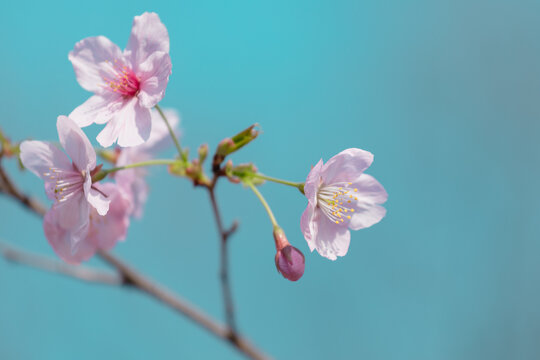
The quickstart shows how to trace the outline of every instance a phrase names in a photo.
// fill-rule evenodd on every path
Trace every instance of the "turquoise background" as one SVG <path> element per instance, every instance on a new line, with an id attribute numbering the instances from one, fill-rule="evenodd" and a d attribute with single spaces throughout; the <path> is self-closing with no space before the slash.
<path id="1" fill-rule="evenodd" d="M 1 126 L 14 140 L 27 138 L 56 140 L 55 117 L 69 112 L 91 95 L 78 86 L 67 53 L 85 36 L 105 35 L 122 47 L 127 43 L 133 17 L 145 11 L 157 11 L 170 32 L 173 72 L 162 107 L 176 107 L 182 115 L 183 144 L 193 149 L 207 141 L 213 150 L 218 141 L 257 121 L 264 131 L 258 140 L 232 158 L 235 162 L 254 161 L 263 173 L 302 182 L 313 164 L 352 146 L 372 151 L 376 160 L 369 170 L 389 191 L 388 216 L 374 227 L 353 233 L 348 255 L 333 262 L 310 252 L 298 226 L 306 201 L 296 190 L 271 183 L 261 188 L 292 243 L 306 254 L 306 272 L 298 283 L 288 282 L 276 273 L 271 225 L 251 191 L 222 181 L 217 192 L 227 223 L 239 218 L 241 226 L 231 241 L 231 273 L 239 328 L 263 350 L 280 359 L 537 359 L 540 355 L 540 248 L 538 220 L 540 213 L 540 147 L 540 1 L 457 0 L 365 1 L 179 1 L 160 3 L 139 1 L 4 2 L 0 14 L 0 90 Z M 0 359 L 240 359 L 239 353 L 159 303 L 135 291 L 88 284 L 0 261 Z M 224 319 L 218 274 L 218 240 L 206 193 L 182 179 L 170 177 L 164 169 L 153 169 L 149 181 L 152 190 L 142 221 L 133 221 L 127 241 L 114 248 L 114 253 L 191 301 L 218 319 Z M 54 255 L 42 233 L 40 220 L 6 198 L 0 197 L 0 240 L 50 256 Z M 17 182 L 26 191 L 46 200 L 40 180 L 28 173 L 18 173 L 12 160 L 7 168 L 16 173 Z M 92 126 L 86 131 L 94 141 L 100 126 Z M 89 264 L 103 266 L 96 258 Z"/>

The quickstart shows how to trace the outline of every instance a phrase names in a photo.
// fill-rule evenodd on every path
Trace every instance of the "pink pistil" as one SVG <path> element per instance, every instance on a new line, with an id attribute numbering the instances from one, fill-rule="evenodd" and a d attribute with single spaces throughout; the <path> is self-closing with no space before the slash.
<path id="1" fill-rule="evenodd" d="M 128 67 L 124 65 L 119 67 L 115 61 L 114 69 L 116 74 L 114 79 L 104 79 L 106 83 L 111 89 L 113 92 L 118 93 L 125 97 L 133 97 L 139 92 L 140 88 L 140 81 L 132 70 Z"/>

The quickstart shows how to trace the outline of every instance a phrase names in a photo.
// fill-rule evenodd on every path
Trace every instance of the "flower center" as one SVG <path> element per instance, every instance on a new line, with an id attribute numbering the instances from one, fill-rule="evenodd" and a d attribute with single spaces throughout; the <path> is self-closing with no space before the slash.
<path id="1" fill-rule="evenodd" d="M 112 66 L 113 71 L 115 75 L 113 79 L 104 78 L 105 83 L 113 92 L 118 93 L 125 97 L 132 97 L 136 95 L 139 91 L 140 87 L 140 81 L 132 70 L 128 67 L 119 63 L 115 60 Z"/>
<path id="2" fill-rule="evenodd" d="M 84 170 L 80 172 L 75 171 L 56 168 L 49 168 L 50 172 L 43 173 L 45 176 L 49 177 L 49 179 L 54 181 L 54 193 L 55 197 L 58 202 L 64 202 L 71 198 L 73 195 L 82 190 L 83 185 L 85 180 L 86 172 Z"/>
<path id="3" fill-rule="evenodd" d="M 357 195 L 358 189 L 349 187 L 353 184 L 350 182 L 346 182 L 342 183 L 338 183 L 326 186 L 323 184 L 319 189 L 317 196 L 318 201 L 317 205 L 325 214 L 329 219 L 337 224 L 341 224 L 351 219 L 351 215 L 355 212 L 355 206 L 358 199 Z"/>

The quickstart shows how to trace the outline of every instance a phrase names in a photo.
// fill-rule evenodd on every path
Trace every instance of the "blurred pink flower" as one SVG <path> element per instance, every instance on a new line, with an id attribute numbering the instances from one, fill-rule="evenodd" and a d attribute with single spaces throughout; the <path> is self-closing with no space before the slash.
<path id="1" fill-rule="evenodd" d="M 167 127 L 160 115 L 156 110 L 152 110 L 151 114 L 152 118 L 152 130 L 148 140 L 143 144 L 133 147 L 119 149 L 118 157 L 116 162 L 116 166 L 120 166 L 149 160 L 159 151 L 172 144 L 172 140 Z M 143 207 L 146 201 L 148 194 L 148 187 L 144 178 L 148 171 L 143 167 L 119 171 L 115 175 L 115 179 L 118 184 L 130 199 L 132 206 L 130 214 L 137 218 L 141 218 L 143 213 Z M 180 121 L 180 117 L 176 111 L 171 109 L 164 109 L 163 111 L 176 134 L 179 135 L 178 126 Z"/>
<path id="2" fill-rule="evenodd" d="M 72 161 L 68 158 L 66 154 L 50 143 L 38 141 L 25 141 L 20 144 L 20 157 L 24 166 L 39 177 L 44 180 L 47 196 L 55 202 L 46 215 L 50 217 L 53 212 L 57 219 L 57 223 L 70 237 L 73 248 L 86 236 L 90 212 L 93 208 L 99 215 L 105 215 L 109 209 L 110 200 L 92 182 L 92 175 L 101 168 L 96 166 L 96 155 L 94 149 L 86 136 L 78 126 L 72 120 L 65 116 L 58 116 L 57 127 L 60 142 Z"/>
<path id="3" fill-rule="evenodd" d="M 125 239 L 129 225 L 129 210 L 131 206 L 130 202 L 118 186 L 112 183 L 94 184 L 100 191 L 107 194 L 110 201 L 110 206 L 109 210 L 105 216 L 101 216 L 94 208 L 91 209 L 88 218 L 88 223 L 84 234 L 76 246 L 73 246 L 72 232 L 64 228 L 61 224 L 61 214 L 54 210 L 48 211 L 45 216 L 43 226 L 46 238 L 58 256 L 68 263 L 74 264 L 78 264 L 92 257 L 98 249 L 107 250 L 111 249 L 117 242 Z"/>
<path id="4" fill-rule="evenodd" d="M 106 125 L 96 139 L 104 147 L 110 147 L 115 141 L 122 147 L 136 146 L 146 141 L 150 135 L 151 123 L 150 109 L 156 105 L 163 98 L 171 70 L 171 63 L 169 55 L 169 38 L 167 30 L 156 13 L 145 13 L 134 18 L 131 34 L 126 49 L 122 52 L 119 47 L 103 36 L 85 38 L 77 43 L 68 58 L 72 62 L 79 84 L 85 89 L 95 94 L 69 115 L 79 126 L 84 127 L 93 123 Z"/>
<path id="5" fill-rule="evenodd" d="M 386 215 L 386 209 L 379 205 L 387 201 L 387 193 L 380 183 L 371 176 L 363 173 L 371 164 L 374 156 L 369 152 L 360 149 L 352 148 L 343 151 L 333 157 L 324 165 L 321 159 L 308 175 L 305 184 L 304 191 L 308 201 L 308 205 L 301 218 L 301 227 L 302 231 L 311 251 L 316 249 L 320 255 L 332 260 L 336 260 L 338 256 L 343 256 L 347 253 L 350 241 L 350 231 L 369 227 L 379 222 Z"/>

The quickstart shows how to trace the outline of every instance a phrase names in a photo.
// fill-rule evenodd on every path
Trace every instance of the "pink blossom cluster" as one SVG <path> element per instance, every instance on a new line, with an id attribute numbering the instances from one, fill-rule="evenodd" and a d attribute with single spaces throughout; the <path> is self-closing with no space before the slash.
<path id="1" fill-rule="evenodd" d="M 67 116 L 59 116 L 57 122 L 58 137 L 65 153 L 50 143 L 38 141 L 23 141 L 20 147 L 22 165 L 44 180 L 46 195 L 55 202 L 45 215 L 43 225 L 45 236 L 58 256 L 67 262 L 77 264 L 88 259 L 99 249 L 108 250 L 118 242 L 125 239 L 131 216 L 140 217 L 147 194 L 144 170 L 130 169 L 118 173 L 114 182 L 101 183 L 92 179 L 102 168 L 96 162 L 96 152 L 81 128 L 94 123 L 106 125 L 96 139 L 103 147 L 110 147 L 114 142 L 118 144 L 116 165 L 120 166 L 150 158 L 165 145 L 168 135 L 166 125 L 153 108 L 163 98 L 171 70 L 168 32 L 156 13 L 145 13 L 134 18 L 131 34 L 126 49 L 122 51 L 104 36 L 86 38 L 77 43 L 69 54 L 79 85 L 95 94 Z M 168 112 L 173 127 L 178 125 L 179 117 L 173 112 Z"/>
<path id="2" fill-rule="evenodd" d="M 59 116 L 57 122 L 58 137 L 65 153 L 49 142 L 25 141 L 20 146 L 20 157 L 24 166 L 43 180 L 47 196 L 54 202 L 44 217 L 44 233 L 55 252 L 66 262 L 77 264 L 88 259 L 99 250 L 110 250 L 117 242 L 125 239 L 131 217 L 141 218 L 149 189 L 145 181 L 146 171 L 142 168 L 123 168 L 128 165 L 148 161 L 170 141 L 168 134 L 178 126 L 179 118 L 175 111 L 164 111 L 170 122 L 171 130 L 154 108 L 163 98 L 171 71 L 168 32 L 156 13 L 145 13 L 135 17 L 127 47 L 123 51 L 104 36 L 86 38 L 77 43 L 69 55 L 79 84 L 94 95 L 72 111 L 69 117 Z M 325 164 L 320 160 L 311 170 L 300 188 L 308 200 L 308 205 L 301 217 L 301 230 L 311 251 L 316 250 L 322 256 L 332 260 L 347 253 L 351 238 L 350 231 L 369 227 L 379 222 L 387 212 L 381 205 L 387 201 L 387 193 L 379 182 L 363 172 L 373 163 L 373 155 L 369 152 L 352 147 L 334 156 Z M 304 255 L 289 243 L 283 231 L 273 219 L 276 248 L 275 262 L 278 271 L 286 278 L 294 282 L 303 276 L 305 264 Z M 96 151 L 81 129 L 94 123 L 106 125 L 96 138 L 102 147 L 109 147 L 116 143 L 118 147 L 112 151 L 112 164 L 121 170 L 114 173 L 111 182 L 99 182 L 105 177 L 96 161 Z M 216 154 L 222 159 L 258 136 L 252 126 L 235 137 L 221 143 Z M 251 166 L 237 167 L 237 181 L 251 182 L 257 168 Z M 206 156 L 206 152 L 191 164 L 199 167 Z M 185 175 L 195 168 L 186 168 Z M 205 177 L 198 177 L 199 185 Z"/>

